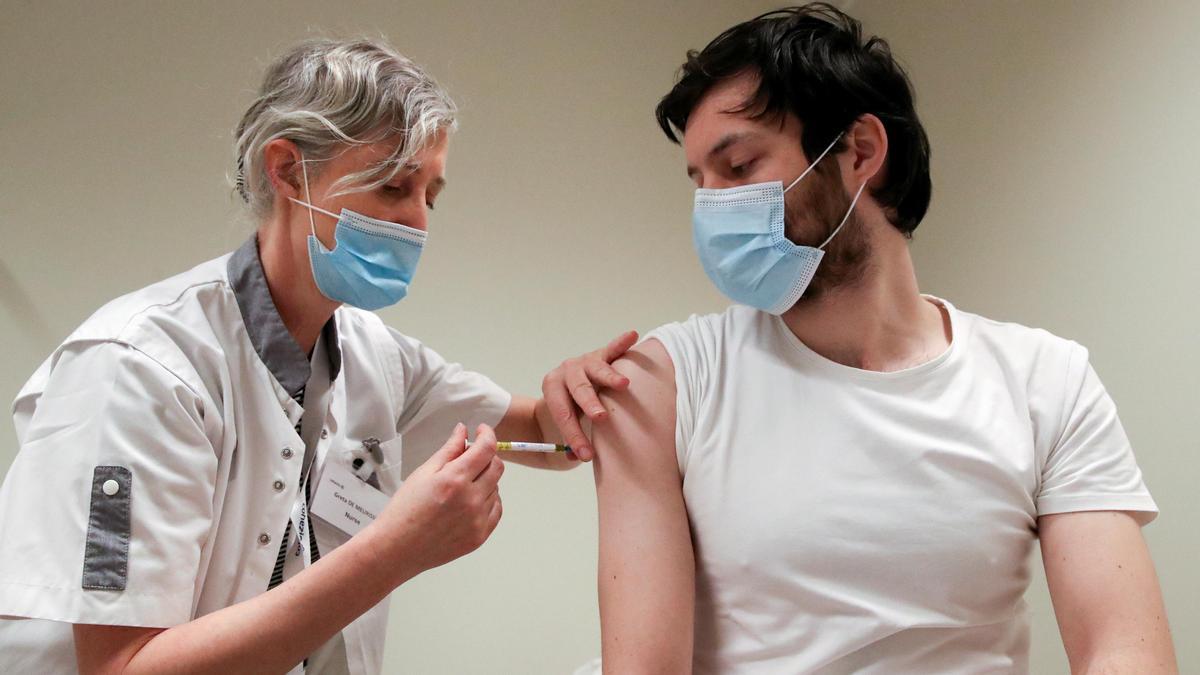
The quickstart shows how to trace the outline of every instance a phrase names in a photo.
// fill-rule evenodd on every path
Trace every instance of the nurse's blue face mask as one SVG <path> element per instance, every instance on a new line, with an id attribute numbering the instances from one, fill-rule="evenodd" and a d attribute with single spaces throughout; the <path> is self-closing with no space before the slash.
<path id="1" fill-rule="evenodd" d="M 723 189 L 696 189 L 693 216 L 694 243 L 705 272 L 721 292 L 735 302 L 778 315 L 795 305 L 810 283 L 824 254 L 824 249 L 846 223 L 865 186 L 865 182 L 858 190 L 841 222 L 821 245 L 815 247 L 793 244 L 785 235 L 785 193 L 795 187 L 830 151 L 841 137 L 840 133 L 806 170 L 784 189 L 782 181 L 752 184 Z"/>
<path id="2" fill-rule="evenodd" d="M 395 223 L 374 219 L 343 208 L 340 216 L 311 204 L 305 159 L 301 158 L 306 202 L 289 197 L 291 201 L 308 209 L 311 231 L 307 242 L 313 278 L 320 292 L 331 300 L 367 310 L 374 310 L 393 305 L 405 297 L 412 280 L 427 236 L 426 232 Z M 334 233 L 335 247 L 332 251 L 325 248 L 316 235 L 313 210 L 337 219 Z"/>

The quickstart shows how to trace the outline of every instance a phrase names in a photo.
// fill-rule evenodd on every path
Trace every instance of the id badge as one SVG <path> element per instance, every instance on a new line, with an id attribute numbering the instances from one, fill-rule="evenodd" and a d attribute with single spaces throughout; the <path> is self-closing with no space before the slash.
<path id="1" fill-rule="evenodd" d="M 329 461 L 324 468 L 309 512 L 324 520 L 349 536 L 353 536 L 372 523 L 388 504 L 389 497 L 357 476 L 350 468 L 337 461 Z"/>

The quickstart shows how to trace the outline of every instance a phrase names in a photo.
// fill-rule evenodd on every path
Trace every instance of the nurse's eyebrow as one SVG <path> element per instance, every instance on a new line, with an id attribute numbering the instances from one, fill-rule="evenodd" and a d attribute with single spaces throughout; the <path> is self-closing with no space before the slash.
<path id="1" fill-rule="evenodd" d="M 446 187 L 448 181 L 442 176 L 438 176 L 431 181 L 431 185 L 440 191 Z M 405 169 L 409 172 L 410 175 L 417 172 L 421 169 L 421 164 L 414 162 L 412 162 L 405 165 Z"/>
<path id="2" fill-rule="evenodd" d="M 737 143 L 748 139 L 757 135 L 754 131 L 740 131 L 729 133 L 721 137 L 706 154 L 706 162 L 711 160 Z M 694 178 L 698 170 L 695 166 L 687 165 L 687 174 L 690 178 Z"/>

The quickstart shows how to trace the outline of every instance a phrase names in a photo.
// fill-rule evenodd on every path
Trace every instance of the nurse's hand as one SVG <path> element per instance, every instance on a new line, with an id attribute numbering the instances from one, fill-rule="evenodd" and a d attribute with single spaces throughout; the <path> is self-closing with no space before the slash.
<path id="1" fill-rule="evenodd" d="M 583 430 L 579 420 L 579 411 L 583 412 L 593 423 L 607 419 L 608 413 L 597 396 L 596 390 L 600 388 L 623 389 L 628 386 L 629 380 L 610 366 L 637 342 L 639 336 L 636 331 L 629 331 L 620 335 L 604 347 L 575 358 L 567 359 L 545 376 L 542 385 L 543 396 L 553 419 L 565 442 L 580 460 L 590 461 L 595 454 L 590 440 Z"/>
<path id="2" fill-rule="evenodd" d="M 424 464 L 413 471 L 393 497 L 375 524 L 390 531 L 385 540 L 396 544 L 395 555 L 407 565 L 415 565 L 418 572 L 439 566 L 471 552 L 483 544 L 497 526 L 502 514 L 498 483 L 504 470 L 504 463 L 496 454 L 496 440 L 493 430 L 485 424 L 478 427 L 474 444 L 466 446 L 467 430 L 459 423 L 445 444 Z"/>

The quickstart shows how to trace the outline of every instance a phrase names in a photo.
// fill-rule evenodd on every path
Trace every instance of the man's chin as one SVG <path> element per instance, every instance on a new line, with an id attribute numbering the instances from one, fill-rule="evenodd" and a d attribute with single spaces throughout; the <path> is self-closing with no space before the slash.
<path id="1" fill-rule="evenodd" d="M 839 292 L 849 290 L 861 283 L 865 275 L 866 265 L 865 255 L 852 262 L 840 264 L 834 269 L 827 268 L 823 269 L 819 267 L 817 273 L 811 281 L 798 301 L 793 305 L 792 309 L 810 307 L 828 300 Z"/>
<path id="2" fill-rule="evenodd" d="M 795 304 L 792 308 L 797 308 L 811 306 L 818 303 L 829 294 L 830 288 L 824 284 L 817 284 L 814 280 Z"/>

